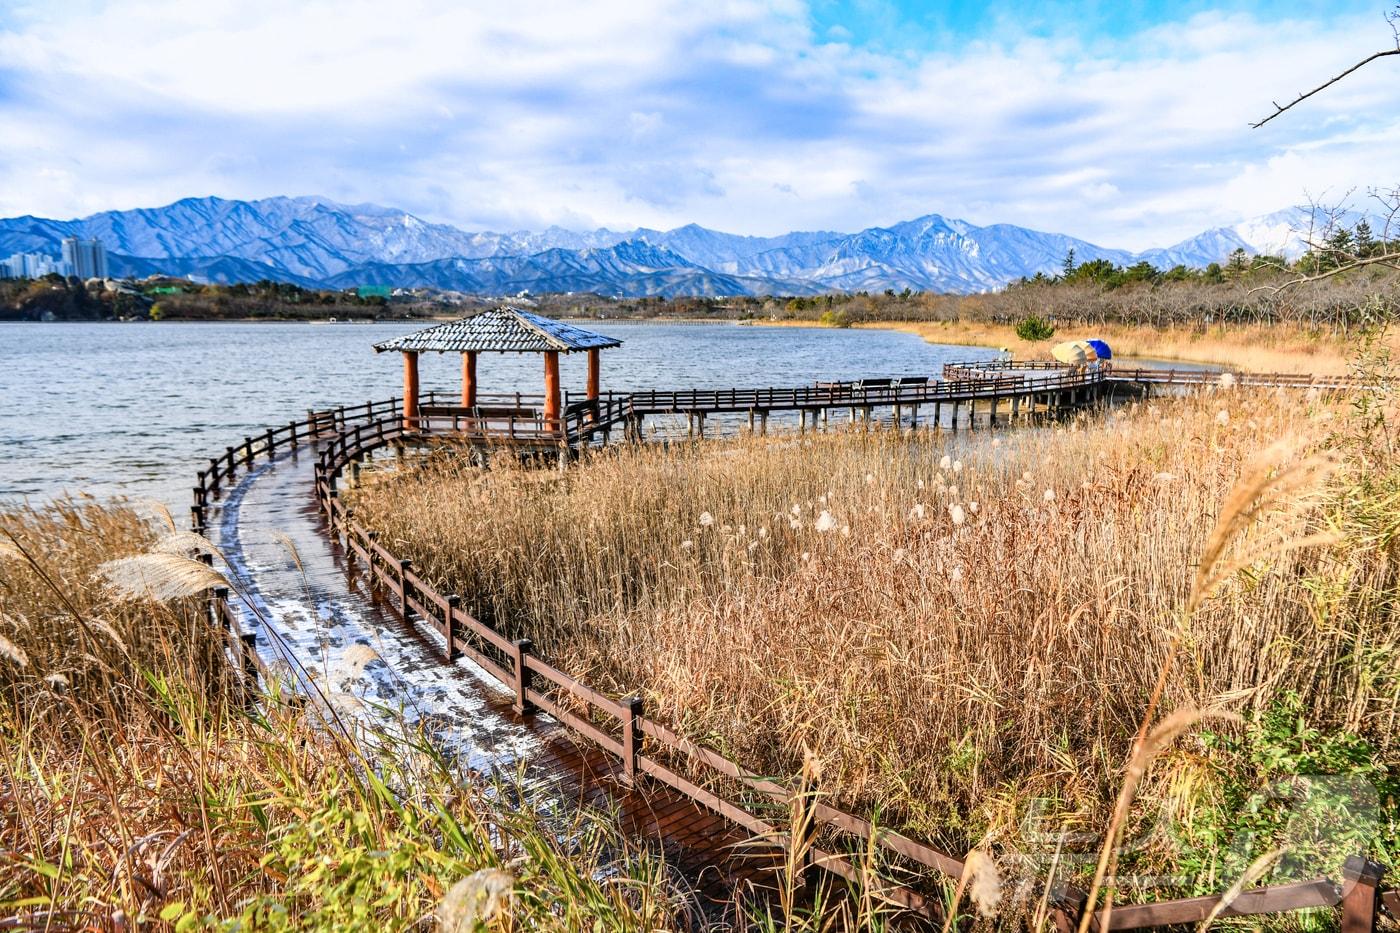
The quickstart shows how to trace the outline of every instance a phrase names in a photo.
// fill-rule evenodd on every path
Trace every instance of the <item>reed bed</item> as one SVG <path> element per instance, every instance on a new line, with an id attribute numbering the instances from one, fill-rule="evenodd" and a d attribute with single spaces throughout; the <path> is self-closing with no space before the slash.
<path id="1" fill-rule="evenodd" d="M 648 709 L 762 774 L 795 775 L 810 748 L 831 801 L 961 853 L 978 846 L 1055 857 L 1062 871 L 1089 873 L 1096 848 L 1161 672 L 1180 645 L 1158 708 L 1228 709 L 1242 718 L 1176 743 L 1141 786 L 1135 824 L 1172 814 L 1179 825 L 1140 844 L 1122 862 L 1136 870 L 1168 870 L 1189 862 L 1201 873 L 1188 887 L 1217 891 L 1235 879 L 1201 827 L 1228 816 L 1234 780 L 1269 779 L 1247 745 L 1256 725 L 1285 706 L 1319 735 L 1347 735 L 1363 745 L 1371 775 L 1393 776 L 1400 761 L 1400 632 L 1393 623 L 1400 482 L 1385 419 L 1295 392 L 1247 392 L 1224 387 L 1193 398 L 1140 403 L 1045 429 L 956 436 L 883 430 L 610 449 L 566 471 L 514 467 L 501 456 L 489 471 L 441 454 L 410 468 L 370 472 L 349 496 L 358 517 L 443 591 L 461 593 L 473 612 L 513 636 L 528 636 L 555 664 L 619 695 L 642 692 Z M 1193 613 L 1184 612 L 1203 549 L 1235 482 L 1257 455 L 1287 438 L 1292 461 L 1323 449 L 1342 464 L 1319 490 L 1299 490 L 1254 520 L 1238 546 L 1247 557 Z M 1395 846 L 1394 800 L 1370 843 Z M 1273 550 L 1276 541 L 1314 545 Z"/>
<path id="2" fill-rule="evenodd" d="M 915 334 L 932 343 L 970 345 L 1009 349 L 1016 359 L 1049 359 L 1049 349 L 1056 341 L 1087 336 L 1099 337 L 1109 342 L 1122 365 L 1131 366 L 1134 359 L 1187 361 L 1233 367 L 1241 371 L 1339 375 L 1347 373 L 1352 357 L 1353 342 L 1343 334 L 1322 328 L 1288 324 L 1258 325 L 1205 325 L 1197 323 L 1160 327 L 1115 323 L 1060 328 L 1052 340 L 1035 342 L 1018 338 L 1013 324 L 964 319 L 937 321 L 896 321 L 858 325 L 864 327 L 894 329 Z"/>
<path id="3" fill-rule="evenodd" d="M 540 809 L 510 781 L 485 786 L 439 755 L 427 737 L 399 728 L 347 727 L 304 697 L 250 696 L 224 657 L 221 633 L 209 626 L 198 594 L 218 573 L 188 556 L 209 546 L 125 507 L 71 499 L 45 507 L 0 512 L 0 927 L 57 931 L 100 929 L 439 929 L 654 930 L 689 926 L 691 901 L 660 859 L 628 844 L 605 814 Z"/>

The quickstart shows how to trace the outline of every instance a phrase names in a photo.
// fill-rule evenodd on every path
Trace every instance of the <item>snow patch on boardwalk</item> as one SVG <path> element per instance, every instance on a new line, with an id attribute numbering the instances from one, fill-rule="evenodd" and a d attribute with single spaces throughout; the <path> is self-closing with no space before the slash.
<path id="1" fill-rule="evenodd" d="M 305 693 L 325 697 L 342 715 L 388 728 L 424 726 L 443 750 L 479 773 L 510 773 L 540 749 L 540 740 L 523 725 L 493 710 L 490 700 L 500 703 L 505 694 L 496 682 L 467 659 L 448 667 L 441 659 L 442 637 L 409 631 L 393 613 L 350 587 L 324 535 L 311 493 L 313 457 L 287 455 L 246 474 L 224 501 L 214 529 L 215 542 L 227 560 L 236 590 L 234 605 L 242 608 L 244 632 L 255 634 L 261 659 Z"/>

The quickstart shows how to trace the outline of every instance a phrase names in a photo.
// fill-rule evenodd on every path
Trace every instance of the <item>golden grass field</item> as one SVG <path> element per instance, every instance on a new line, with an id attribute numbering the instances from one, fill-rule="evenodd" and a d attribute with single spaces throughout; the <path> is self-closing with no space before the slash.
<path id="1" fill-rule="evenodd" d="M 513 636 L 529 636 L 557 665 L 619 695 L 640 691 L 649 709 L 761 773 L 791 776 L 811 749 L 830 800 L 958 852 L 1045 853 L 1046 840 L 1027 829 L 1030 815 L 1051 831 L 1102 832 L 1122 783 L 1122 768 L 1164 669 L 1166 690 L 1155 716 L 1185 706 L 1228 712 L 1241 720 L 1201 727 L 1156 765 L 1128 822 L 1140 828 L 1166 813 L 1173 823 L 1127 857 L 1143 871 L 1196 866 L 1189 890 L 1222 890 L 1244 866 L 1213 849 L 1234 814 L 1239 783 L 1266 779 L 1257 748 L 1301 742 L 1280 720 L 1355 742 L 1382 776 L 1400 765 L 1400 631 L 1394 624 L 1400 473 L 1385 420 L 1298 392 L 1214 390 L 1194 398 L 1140 403 L 1051 428 L 969 436 L 881 431 L 611 449 L 565 472 L 498 464 L 487 472 L 442 455 L 411 469 L 373 473 L 349 496 L 357 515 L 442 590 L 463 593 L 473 612 Z M 1187 601 L 1211 567 L 1226 573 L 1194 613 Z M 1367 845 L 1395 846 L 1394 809 Z M 1208 544 L 1221 516 L 1235 523 L 1224 547 Z M 1231 498 L 1242 474 L 1264 483 Z"/>
<path id="2" fill-rule="evenodd" d="M 1017 337 L 1014 326 L 970 321 L 893 321 L 886 324 L 857 324 L 916 334 L 931 343 L 1008 348 L 1017 360 L 1050 359 L 1050 348 L 1061 339 L 1070 340 L 1095 336 L 1108 342 L 1121 366 L 1131 366 L 1134 360 L 1172 360 L 1205 363 L 1258 373 L 1308 373 L 1318 375 L 1339 375 L 1347 373 L 1348 346 L 1342 337 L 1282 325 L 1234 326 L 1227 328 L 1162 328 L 1117 324 L 1098 325 L 1091 328 L 1066 328 L 1051 339 L 1033 343 Z"/>
<path id="3" fill-rule="evenodd" d="M 1049 359 L 1049 348 L 1060 340 L 1100 337 L 1109 343 L 1121 365 L 1131 365 L 1132 360 L 1163 360 L 1199 362 L 1255 372 L 1309 373 L 1319 375 L 1339 375 L 1347 372 L 1349 347 L 1343 337 L 1320 331 L 1313 332 L 1285 325 L 1161 329 L 1152 327 L 1109 324 L 1088 328 L 1064 328 L 1050 341 L 1030 342 L 1018 338 L 1013 326 L 969 321 L 893 322 L 858 326 L 892 329 L 913 333 L 932 343 L 957 344 L 1010 349 L 1015 359 Z"/>
<path id="4" fill-rule="evenodd" d="M 1092 327 L 1061 328 L 1051 340 L 1032 342 L 1018 338 L 1013 325 L 978 321 L 948 320 L 944 321 L 886 321 L 853 325 L 860 328 L 889 329 L 915 334 L 931 343 L 1008 349 L 1017 360 L 1050 359 L 1050 348 L 1061 340 L 1097 337 L 1109 342 L 1119 365 L 1130 366 L 1136 361 L 1153 360 L 1193 362 L 1252 372 L 1306 373 L 1318 375 L 1341 375 L 1347 373 L 1352 349 L 1343 335 L 1286 325 L 1159 328 L 1143 325 L 1105 324 Z M 806 320 L 754 321 L 764 326 L 814 327 L 823 324 Z M 1400 349 L 1400 338 L 1391 335 L 1385 342 L 1392 350 Z"/>

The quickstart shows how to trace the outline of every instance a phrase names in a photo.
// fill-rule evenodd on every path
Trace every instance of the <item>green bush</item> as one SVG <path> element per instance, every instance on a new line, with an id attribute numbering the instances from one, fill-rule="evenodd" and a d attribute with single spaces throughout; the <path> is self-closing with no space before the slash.
<path id="1" fill-rule="evenodd" d="M 829 310 L 824 312 L 820 318 L 820 323 L 827 326 L 842 328 L 848 328 L 852 326 L 852 316 L 849 311 L 843 309 L 838 310 Z"/>
<path id="2" fill-rule="evenodd" d="M 1055 333 L 1055 326 L 1044 318 L 1034 315 L 1029 315 L 1016 324 L 1015 329 L 1017 335 L 1020 339 L 1028 341 L 1042 341 L 1050 339 Z"/>

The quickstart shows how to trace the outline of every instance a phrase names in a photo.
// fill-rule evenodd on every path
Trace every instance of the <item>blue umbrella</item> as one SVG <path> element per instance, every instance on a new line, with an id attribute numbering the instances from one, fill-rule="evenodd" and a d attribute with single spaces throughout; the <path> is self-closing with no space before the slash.
<path id="1" fill-rule="evenodd" d="M 1112 351 L 1107 343 L 1098 339 L 1088 339 L 1084 341 L 1093 347 L 1099 359 L 1104 360 L 1112 359 Z"/>

